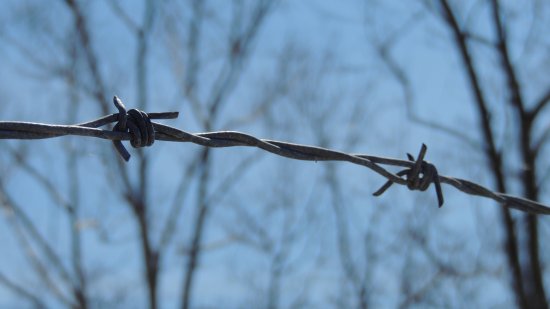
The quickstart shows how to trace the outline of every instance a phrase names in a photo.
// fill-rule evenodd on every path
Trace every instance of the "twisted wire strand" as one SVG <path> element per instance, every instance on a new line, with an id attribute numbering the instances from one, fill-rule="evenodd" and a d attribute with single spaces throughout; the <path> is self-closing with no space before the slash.
<path id="1" fill-rule="evenodd" d="M 416 161 L 409 155 L 409 160 L 405 160 L 361 154 L 351 154 L 325 148 L 259 138 L 244 133 L 233 131 L 223 131 L 199 133 L 191 133 L 166 125 L 154 122 L 150 122 L 153 128 L 153 139 L 145 146 L 149 146 L 155 140 L 175 142 L 188 142 L 207 147 L 221 148 L 226 147 L 255 147 L 274 154 L 293 159 L 309 161 L 344 161 L 367 167 L 387 179 L 387 183 L 374 193 L 375 197 L 380 195 L 394 183 L 407 186 L 411 190 L 426 190 L 430 183 L 434 183 L 440 206 L 444 203 L 439 183 L 450 185 L 467 194 L 493 199 L 504 206 L 513 208 L 533 214 L 550 214 L 550 207 L 538 202 L 507 194 L 493 191 L 471 181 L 438 174 L 434 165 L 422 159 L 426 150 L 424 145 Z M 115 142 L 126 141 L 134 141 L 136 134 L 128 131 L 116 131 L 99 129 L 99 127 L 114 123 L 120 123 L 122 115 L 126 113 L 123 104 L 121 110 L 118 105 L 119 113 L 108 115 L 91 121 L 73 125 L 61 125 L 16 121 L 0 121 L 0 139 L 43 139 L 70 135 L 92 137 L 110 140 Z M 172 119 L 178 116 L 178 112 L 156 113 L 146 113 L 139 111 L 150 119 Z M 395 174 L 388 171 L 382 165 L 401 167 L 406 168 Z M 125 160 L 129 160 L 129 153 L 126 157 L 117 146 L 118 151 Z"/>

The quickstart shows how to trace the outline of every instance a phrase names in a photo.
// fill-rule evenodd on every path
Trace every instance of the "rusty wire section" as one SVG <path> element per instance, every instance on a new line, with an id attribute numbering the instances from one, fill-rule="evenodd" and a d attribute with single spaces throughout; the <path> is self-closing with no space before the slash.
<path id="1" fill-rule="evenodd" d="M 207 147 L 227 147 L 246 146 L 259 148 L 277 155 L 293 159 L 311 161 L 344 161 L 364 166 L 385 177 L 388 181 L 373 194 L 378 197 L 394 183 L 405 185 L 411 190 L 418 190 L 425 191 L 433 182 L 440 208 L 444 201 L 440 183 L 448 184 L 465 193 L 492 199 L 505 206 L 534 214 L 550 214 L 550 207 L 534 201 L 490 190 L 476 183 L 463 179 L 439 175 L 435 166 L 423 159 L 428 147 L 423 144 L 416 161 L 412 155 L 407 154 L 409 160 L 404 160 L 360 154 L 351 154 L 324 148 L 258 138 L 244 133 L 232 131 L 224 131 L 201 133 L 190 133 L 165 125 L 150 121 L 153 119 L 171 119 L 179 117 L 177 112 L 157 113 L 147 113 L 133 109 L 128 111 L 116 95 L 113 100 L 119 112 L 91 121 L 74 125 L 59 125 L 13 121 L 0 121 L 0 139 L 40 139 L 57 137 L 69 135 L 93 137 L 112 140 L 116 149 L 123 158 L 128 162 L 130 155 L 120 141 L 130 141 L 133 147 L 151 146 L 157 140 L 176 142 L 189 142 Z M 385 169 L 381 165 L 404 167 L 405 169 L 394 174 Z M 111 123 L 116 123 L 113 130 L 97 129 Z"/>

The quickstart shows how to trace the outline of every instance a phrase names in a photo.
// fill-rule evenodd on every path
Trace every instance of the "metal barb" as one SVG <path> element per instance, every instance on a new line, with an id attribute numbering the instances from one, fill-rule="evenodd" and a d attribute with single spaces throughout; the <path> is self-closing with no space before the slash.
<path id="1" fill-rule="evenodd" d="M 117 132 L 128 133 L 131 135 L 130 144 L 135 148 L 150 146 L 154 143 L 155 137 L 155 131 L 149 115 L 143 111 L 135 109 L 131 109 L 127 111 L 125 106 L 117 96 L 114 96 L 113 101 L 115 106 L 119 111 L 117 120 L 118 120 L 117 124 L 113 127 L 113 131 Z M 114 140 L 113 143 L 117 151 L 125 161 L 129 161 L 131 156 L 120 140 Z M 168 117 L 173 118 L 177 117 L 177 114 L 168 115 L 165 113 L 157 116 L 162 117 Z"/>
<path id="2" fill-rule="evenodd" d="M 424 160 L 427 149 L 427 145 L 423 144 L 416 160 L 414 158 L 411 154 L 407 153 L 407 157 L 412 164 L 412 167 L 407 168 L 396 173 L 397 176 L 405 176 L 405 179 L 408 189 L 413 190 L 418 190 L 423 191 L 427 190 L 430 184 L 433 182 L 438 200 L 438 206 L 442 207 L 444 200 L 439 177 L 436 167 L 432 164 Z M 379 196 L 385 192 L 395 181 L 389 180 L 372 195 Z"/>
<path id="3" fill-rule="evenodd" d="M 117 122 L 111 131 L 120 132 L 127 132 L 127 114 L 125 106 L 119 98 L 115 95 L 113 98 L 113 102 L 115 106 L 119 111 L 118 116 Z M 113 144 L 115 148 L 121 157 L 127 162 L 128 162 L 131 156 L 120 140 L 113 140 Z"/>

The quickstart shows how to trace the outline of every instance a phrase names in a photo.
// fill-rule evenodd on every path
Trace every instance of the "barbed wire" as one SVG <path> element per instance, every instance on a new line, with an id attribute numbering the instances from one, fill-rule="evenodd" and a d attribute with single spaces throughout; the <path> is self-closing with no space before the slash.
<path id="1" fill-rule="evenodd" d="M 444 201 L 440 183 L 450 185 L 467 194 L 490 198 L 505 206 L 533 214 L 550 214 L 550 207 L 535 201 L 491 190 L 473 182 L 458 178 L 440 175 L 433 164 L 423 159 L 428 148 L 423 144 L 416 161 L 412 155 L 407 154 L 409 160 L 405 160 L 361 154 L 351 154 L 324 148 L 259 138 L 244 133 L 233 131 L 224 131 L 200 133 L 190 133 L 176 128 L 151 121 L 151 119 L 173 119 L 178 117 L 179 112 L 147 113 L 135 109 L 127 110 L 121 100 L 116 96 L 112 99 L 119 112 L 87 122 L 73 125 L 61 125 L 15 121 L 0 121 L 0 139 L 44 139 L 70 135 L 92 137 L 111 140 L 119 154 L 128 162 L 130 155 L 121 142 L 129 140 L 133 147 L 151 146 L 157 140 L 176 142 L 188 142 L 207 147 L 233 147 L 242 146 L 255 147 L 277 155 L 293 159 L 309 161 L 344 161 L 364 166 L 386 178 L 387 182 L 372 195 L 378 196 L 382 194 L 394 183 L 407 186 L 411 190 L 426 191 L 433 182 L 440 208 Z M 380 165 L 404 167 L 405 169 L 393 174 Z M 116 123 L 112 130 L 98 129 L 110 123 Z"/>

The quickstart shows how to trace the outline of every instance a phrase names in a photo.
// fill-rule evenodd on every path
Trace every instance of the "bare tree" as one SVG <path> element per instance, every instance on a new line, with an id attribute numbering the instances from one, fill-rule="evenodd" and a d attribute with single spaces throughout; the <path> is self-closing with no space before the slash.
<path id="1" fill-rule="evenodd" d="M 230 98 L 254 49 L 254 43 L 264 21 L 274 6 L 275 1 L 263 1 L 252 4 L 236 1 L 230 5 L 232 12 L 228 24 L 227 43 L 224 47 L 223 63 L 216 76 L 207 79 L 213 81 L 209 95 L 203 97 L 199 90 L 202 86 L 205 54 L 202 48 L 204 34 L 200 29 L 206 24 L 204 7 L 210 5 L 202 1 L 195 1 L 191 6 L 192 12 L 189 24 L 175 29 L 155 28 L 156 22 L 161 14 L 170 22 L 170 14 L 180 15 L 188 10 L 178 2 L 160 3 L 144 1 L 142 18 L 139 22 L 123 3 L 108 1 L 108 7 L 116 18 L 129 32 L 135 41 L 134 76 L 137 107 L 146 110 L 151 106 L 151 51 L 154 41 L 153 32 L 157 31 L 189 38 L 177 48 L 185 47 L 185 63 L 191 67 L 181 79 L 182 97 L 190 100 L 203 128 L 212 130 L 219 120 L 231 121 L 218 116 Z M 189 249 L 188 262 L 185 268 L 181 300 L 183 308 L 190 305 L 192 289 L 200 255 L 202 237 L 211 204 L 219 202 L 223 193 L 229 190 L 255 160 L 244 160 L 237 170 L 230 174 L 212 189 L 210 156 L 210 149 L 199 152 L 184 168 L 185 171 L 165 220 L 152 220 L 159 217 L 151 212 L 153 186 L 150 182 L 151 164 L 152 160 L 141 151 L 137 151 L 137 171 L 132 170 L 126 165 L 109 154 L 101 159 L 105 163 L 108 179 L 114 179 L 118 193 L 132 212 L 139 236 L 144 273 L 143 280 L 147 288 L 149 308 L 155 308 L 159 305 L 158 289 L 163 255 L 177 239 L 179 218 L 191 179 L 198 179 L 197 215 Z M 107 76 L 102 69 L 109 61 L 99 49 L 95 34 L 92 5 L 78 1 L 67 0 L 62 3 L 69 14 L 71 36 L 66 38 L 54 37 L 51 32 L 44 35 L 72 47 L 55 53 L 67 59 L 75 59 L 65 68 L 53 67 L 50 59 L 35 56 L 26 43 L 10 37 L 9 43 L 32 62 L 30 66 L 43 67 L 42 75 L 64 79 L 70 90 L 69 98 L 74 101 L 70 105 L 68 122 L 75 122 L 80 98 L 95 105 L 104 114 L 109 114 L 111 90 L 121 83 Z M 82 244 L 79 234 L 79 206 L 71 204 L 68 210 L 72 228 L 72 267 L 75 273 L 74 290 L 75 303 L 80 307 L 88 307 L 88 283 L 82 262 Z M 266 96 L 250 115 L 241 115 L 232 121 L 237 125 L 253 121 L 269 108 L 271 99 Z M 73 146 L 67 145 L 68 155 L 67 172 L 69 178 L 82 177 L 77 171 L 76 153 Z M 56 192 L 57 187 L 37 171 L 33 176 L 38 178 L 59 202 L 68 203 L 61 199 L 65 192 Z M 77 181 L 72 181 L 67 193 L 75 204 L 79 203 L 79 187 Z M 14 292 L 26 295 L 33 301 L 32 293 L 3 277 Z M 219 20 L 213 20 L 209 26 L 217 25 Z M 22 156 L 14 153 L 23 165 Z M 30 4 L 29 9 L 38 9 Z M 213 192 L 216 188 L 222 192 Z"/>
<path id="2" fill-rule="evenodd" d="M 522 88 L 517 72 L 517 63 L 513 63 L 510 55 L 509 26 L 503 23 L 503 18 L 507 13 L 502 8 L 498 0 L 493 0 L 488 4 L 495 38 L 490 39 L 500 63 L 500 70 L 506 86 L 508 104 L 518 124 L 516 142 L 522 163 L 521 182 L 525 197 L 534 200 L 539 200 L 539 192 L 537 172 L 537 158 L 540 154 L 540 147 L 534 137 L 534 121 L 539 117 L 548 101 L 548 90 L 544 90 L 542 96 L 532 104 L 525 101 Z M 503 208 L 502 213 L 502 222 L 506 232 L 506 240 L 505 251 L 512 276 L 512 284 L 518 306 L 522 308 L 544 308 L 548 307 L 546 295 L 542 278 L 543 274 L 540 259 L 540 246 L 537 216 L 531 215 L 521 216 L 525 223 L 524 228 L 528 239 L 524 242 L 519 240 L 517 226 L 509 209 Z M 460 55 L 479 114 L 479 125 L 484 138 L 484 148 L 497 188 L 501 192 L 507 192 L 511 182 L 506 176 L 502 150 L 497 147 L 495 140 L 495 132 L 492 126 L 491 113 L 488 101 L 487 92 L 481 82 L 472 51 L 473 42 L 469 33 L 474 31 L 460 26 L 456 11 L 448 1 L 443 0 L 439 2 L 441 15 L 452 33 L 457 51 Z M 528 257 L 521 262 L 520 252 L 526 252 Z M 507 108 L 506 105 L 498 108 Z M 545 144 L 544 140 L 539 142 Z"/>
<path id="3" fill-rule="evenodd" d="M 269 156 L 237 150 L 214 151 L 208 148 L 161 145 L 156 150 L 134 150 L 135 155 L 128 164 L 94 144 L 68 138 L 33 144 L 2 141 L 0 199 L 6 222 L 31 279 L 19 278 L 7 268 L 0 269 L 0 286 L 34 307 L 62 306 L 76 308 L 117 305 L 116 292 L 97 278 L 106 278 L 131 296 L 125 306 L 143 303 L 150 308 L 163 307 L 166 294 L 183 308 L 197 307 L 211 301 L 202 297 L 202 277 L 211 274 L 203 263 L 211 256 L 218 258 L 227 249 L 253 254 L 237 261 L 246 278 L 236 283 L 247 290 L 236 303 L 252 299 L 255 306 L 270 308 L 294 308 L 332 304 L 336 307 L 418 306 L 463 307 L 479 305 L 482 299 L 509 306 L 509 298 L 494 300 L 479 288 L 488 280 L 513 294 L 518 308 L 547 308 L 545 281 L 546 269 L 543 219 L 499 208 L 499 228 L 479 227 L 480 218 L 473 227 L 454 230 L 442 223 L 451 210 L 434 211 L 423 198 L 405 200 L 397 188 L 380 200 L 368 199 L 371 193 L 362 170 L 330 163 L 308 164 L 274 160 L 257 168 Z M 543 199 L 549 131 L 544 121 L 550 94 L 544 79 L 529 74 L 536 70 L 523 63 L 532 52 L 546 57 L 547 38 L 523 27 L 515 19 L 533 15 L 533 30 L 547 13 L 520 10 L 511 2 L 487 0 L 470 3 L 446 0 L 410 2 L 403 13 L 394 8 L 381 16 L 392 26 L 378 32 L 377 24 L 342 18 L 319 3 L 284 3 L 282 13 L 297 8 L 318 14 L 319 24 L 345 24 L 334 38 L 320 30 L 319 40 L 303 41 L 299 31 L 316 16 L 304 17 L 290 32 L 287 46 L 256 46 L 268 40 L 287 20 L 274 13 L 279 0 L 247 1 L 142 1 L 138 7 L 122 1 L 107 0 L 100 2 L 64 0 L 48 6 L 31 2 L 14 6 L 14 28 L 0 26 L 0 41 L 17 58 L 16 71 L 51 91 L 53 107 L 67 112 L 51 114 L 57 121 L 72 123 L 93 112 L 108 114 L 113 110 L 110 101 L 115 92 L 145 111 L 168 107 L 184 112 L 185 129 L 205 131 L 237 129 L 329 148 L 365 152 L 381 147 L 386 156 L 405 145 L 415 129 L 402 119 L 400 102 L 385 106 L 397 97 L 405 103 L 409 120 L 464 145 L 484 158 L 496 190 L 506 193 L 521 190 L 526 198 Z M 409 70 L 410 54 L 401 50 L 421 31 L 434 43 L 443 36 L 459 61 L 458 71 L 464 74 L 478 129 L 468 130 L 415 112 L 420 106 L 416 99 L 421 90 Z M 40 194 L 64 236 L 57 238 L 48 233 L 40 214 L 12 186 L 24 183 Z M 119 259 L 140 261 L 139 268 L 110 261 L 122 247 L 132 249 Z M 98 226 L 89 234 L 85 220 L 94 211 Z M 363 63 L 360 58 L 365 29 L 371 35 Z M 366 12 L 389 2 L 363 1 Z M 505 245 L 501 255 L 493 252 L 502 234 Z M 92 157 L 96 160 L 95 177 L 85 161 Z M 114 24 L 117 37 L 102 37 Z M 390 83 L 377 69 L 381 67 L 392 76 Z M 545 5 L 538 1 L 530 1 L 534 9 Z M 261 267 L 248 266 L 247 261 L 259 261 Z M 270 17 L 283 19 L 269 25 Z M 107 254 L 98 257 L 95 248 Z M 390 88 L 396 80 L 401 88 Z M 342 50 L 352 47 L 353 55 Z M 317 46 L 323 40 L 326 50 Z"/>
<path id="4" fill-rule="evenodd" d="M 474 149 L 483 153 L 497 190 L 501 192 L 510 192 L 515 184 L 515 174 L 521 175 L 517 183 L 522 189 L 525 198 L 536 200 L 540 199 L 541 178 L 540 174 L 541 156 L 547 139 L 545 131 L 535 124 L 541 117 L 549 100 L 548 89 L 543 86 L 541 91 L 535 91 L 534 100 L 526 100 L 526 89 L 527 81 L 521 78 L 522 74 L 526 74 L 527 67 L 522 68 L 522 60 L 528 59 L 528 50 L 537 50 L 536 43 L 542 40 L 531 35 L 526 41 L 530 48 L 521 49 L 526 53 L 520 57 L 513 54 L 519 44 L 511 39 L 514 27 L 519 27 L 512 21 L 511 14 L 530 15 L 530 11 L 513 11 L 511 3 L 496 0 L 484 1 L 473 4 L 465 4 L 454 1 L 442 0 L 438 1 L 419 1 L 422 5 L 441 19 L 452 40 L 452 44 L 461 62 L 463 71 L 466 77 L 473 104 L 477 113 L 481 143 L 468 136 L 468 132 L 422 119 L 410 113 L 413 121 L 440 131 L 457 138 Z M 539 218 L 533 215 L 516 214 L 504 206 L 500 212 L 502 226 L 505 232 L 505 243 L 503 252 L 507 259 L 511 285 L 518 308 L 544 308 L 548 307 L 543 278 L 544 272 L 541 260 L 541 246 L 539 226 Z M 393 75 L 402 84 L 409 111 L 411 109 L 412 91 L 407 72 L 391 57 L 391 49 L 397 37 L 401 37 L 412 27 L 404 22 L 403 31 L 394 33 L 387 41 L 379 45 L 380 54 Z M 513 115 L 513 119 L 509 127 L 514 133 L 506 144 L 499 144 L 499 138 L 502 134 L 495 125 L 494 114 L 501 115 L 506 114 Z M 484 76 L 481 72 L 489 69 L 498 77 L 501 89 L 505 89 L 505 99 L 501 100 L 494 93 L 490 82 L 484 81 Z M 489 21 L 491 29 L 475 28 L 476 19 L 483 18 Z M 520 161 L 518 172 L 517 165 L 507 163 L 517 154 Z M 543 17 L 535 15 L 532 26 Z M 539 2 L 533 1 L 528 4 L 534 7 L 539 7 Z M 487 53 L 480 52 L 481 49 L 489 52 L 491 59 L 487 60 Z M 514 155 L 506 154 L 513 151 Z"/>
<path id="5" fill-rule="evenodd" d="M 68 227 L 67 234 L 69 238 L 70 265 L 66 265 L 60 249 L 44 235 L 41 222 L 35 222 L 28 212 L 27 206 L 19 201 L 10 191 L 6 189 L 7 181 L 0 184 L 0 192 L 2 203 L 8 213 L 7 218 L 15 235 L 20 242 L 29 264 L 46 288 L 46 295 L 50 294 L 56 301 L 69 307 L 78 308 L 87 308 L 89 304 L 89 296 L 87 288 L 88 279 L 82 251 L 83 247 L 80 223 L 81 219 L 79 195 L 79 184 L 77 173 L 78 162 L 76 150 L 70 143 L 66 143 L 67 155 L 67 177 L 75 180 L 70 183 L 67 193 L 63 191 L 41 168 L 30 162 L 28 149 L 24 146 L 14 147 L 10 146 L 4 147 L 11 156 L 17 167 L 35 182 L 34 187 L 45 192 L 59 208 L 50 210 L 68 219 Z M 66 52 L 68 61 L 64 64 L 52 62 L 48 63 L 39 58 L 34 58 L 25 45 L 9 34 L 6 34 L 1 38 L 12 44 L 24 54 L 31 57 L 37 78 L 50 74 L 62 79 L 66 84 L 67 93 L 72 102 L 65 117 L 67 122 L 75 122 L 79 98 L 75 87 L 77 62 L 76 47 L 72 42 L 58 46 L 60 52 Z M 49 302 L 44 302 L 44 296 L 27 287 L 20 285 L 2 274 L 2 281 L 3 285 L 29 301 L 36 307 L 45 308 Z M 48 20 L 35 20 L 48 30 L 51 25 Z M 60 38 L 51 33 L 50 39 L 56 43 Z"/>
<path id="6" fill-rule="evenodd" d="M 169 47 L 180 50 L 184 47 L 185 53 L 181 59 L 176 53 L 175 58 L 183 67 L 175 66 L 178 80 L 180 80 L 181 92 L 191 105 L 195 117 L 200 120 L 201 129 L 208 131 L 213 130 L 219 122 L 221 111 L 228 103 L 232 92 L 238 84 L 242 72 L 251 56 L 256 38 L 264 22 L 274 5 L 275 1 L 267 0 L 248 6 L 243 1 L 233 1 L 231 5 L 230 26 L 226 44 L 222 48 L 223 57 L 221 66 L 215 75 L 213 84 L 207 88 L 206 95 L 202 95 L 205 89 L 199 78 L 203 72 L 204 61 L 201 46 L 204 40 L 205 10 L 208 3 L 203 1 L 193 1 L 192 6 L 192 16 L 187 28 L 187 33 L 178 33 L 181 28 L 171 26 L 170 45 L 181 41 L 179 45 Z M 198 163 L 197 209 L 193 223 L 194 228 L 191 235 L 184 275 L 184 282 L 181 295 L 181 308 L 188 308 L 191 304 L 191 296 L 197 270 L 199 265 L 201 250 L 201 244 L 209 215 L 211 206 L 209 199 L 212 175 L 211 152 L 210 148 L 206 148 L 198 154 Z M 167 19 L 168 27 L 178 23 L 179 14 Z"/>
<path id="7" fill-rule="evenodd" d="M 148 192 L 151 188 L 148 184 L 149 162 L 143 152 L 138 152 L 139 167 L 137 185 L 131 182 L 128 169 L 122 162 L 116 161 L 124 183 L 122 195 L 135 216 L 139 231 L 146 282 L 148 289 L 149 308 L 156 308 L 158 304 L 158 297 L 159 253 L 152 243 L 151 235 Z M 145 1 L 143 23 L 139 25 L 131 20 L 117 4 L 112 4 L 116 12 L 134 34 L 137 40 L 135 69 L 136 73 L 136 84 L 138 107 L 145 110 L 148 105 L 148 68 L 147 64 L 151 33 L 156 15 L 156 4 L 152 1 Z M 69 0 L 65 2 L 73 17 L 75 28 L 78 34 L 78 41 L 85 58 L 89 74 L 94 84 L 90 88 L 94 99 L 104 113 L 108 113 L 109 109 L 106 83 L 99 70 L 99 61 L 95 52 L 89 29 L 89 25 L 79 3 Z"/>

